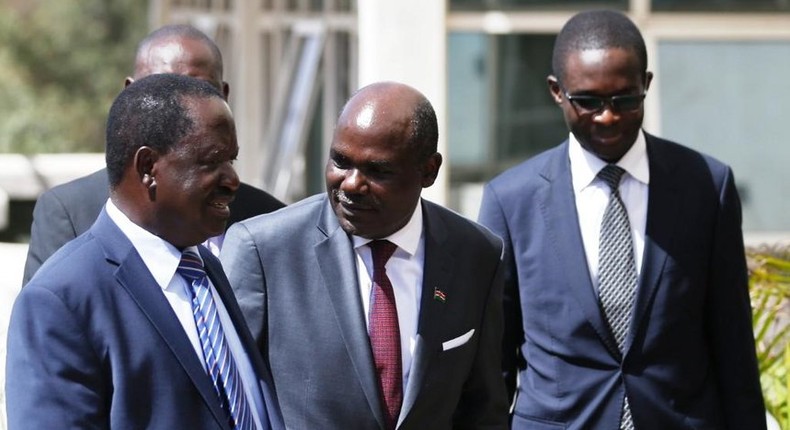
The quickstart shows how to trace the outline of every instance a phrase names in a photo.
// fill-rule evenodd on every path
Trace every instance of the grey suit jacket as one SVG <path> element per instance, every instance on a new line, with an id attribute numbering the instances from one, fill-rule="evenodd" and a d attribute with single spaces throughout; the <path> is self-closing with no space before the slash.
<path id="1" fill-rule="evenodd" d="M 297 429 L 383 429 L 383 413 L 358 285 L 353 246 L 350 237 L 341 229 L 325 195 L 312 196 L 281 211 L 240 222 L 229 229 L 220 257 L 251 329 L 270 366 L 287 427 Z M 501 241 L 479 225 L 434 204 L 423 201 L 425 249 L 424 277 L 416 346 L 398 425 L 398 429 L 507 428 L 507 406 L 501 371 L 502 298 Z M 453 349 L 443 350 L 443 343 L 475 330 L 469 341 Z M 446 293 L 446 302 L 434 299 L 434 288 Z"/>
<path id="2" fill-rule="evenodd" d="M 43 193 L 38 199 L 34 208 L 31 236 L 22 284 L 27 284 L 43 262 L 63 245 L 89 229 L 97 218 L 109 196 L 109 183 L 106 168 L 91 174 L 57 186 Z M 257 215 L 274 211 L 285 206 L 282 202 L 265 192 L 249 185 L 242 183 L 237 191 L 236 197 L 230 206 L 231 216 L 228 222 L 228 226 L 238 221 Z"/>

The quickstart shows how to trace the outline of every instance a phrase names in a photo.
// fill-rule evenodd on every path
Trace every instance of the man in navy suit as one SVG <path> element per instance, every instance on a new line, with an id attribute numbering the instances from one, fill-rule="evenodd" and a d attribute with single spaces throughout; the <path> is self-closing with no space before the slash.
<path id="1" fill-rule="evenodd" d="M 22 283 L 26 284 L 46 259 L 67 242 L 87 230 L 94 222 L 108 198 L 109 188 L 106 168 L 58 186 L 45 192 L 38 198 L 34 209 L 30 243 Z M 152 74 L 165 73 L 175 73 L 202 79 L 214 85 L 227 100 L 230 91 L 228 83 L 223 80 L 223 65 L 221 53 L 215 43 L 207 36 L 196 28 L 186 25 L 168 25 L 155 30 L 139 43 L 136 53 L 134 74 L 125 79 L 125 86 L 136 80 Z M 230 205 L 231 215 L 227 225 L 250 217 L 282 208 L 284 204 L 269 194 L 250 185 L 241 183 L 234 200 Z M 207 244 L 216 255 L 221 247 L 223 235 L 208 239 Z"/>
<path id="2" fill-rule="evenodd" d="M 550 93 L 563 112 L 570 133 L 567 141 L 501 174 L 485 187 L 479 220 L 505 241 L 505 310 L 504 369 L 510 395 L 515 397 L 512 421 L 513 429 L 765 429 L 765 417 L 754 350 L 739 200 L 730 168 L 710 157 L 642 131 L 643 101 L 651 81 L 644 41 L 637 27 L 620 12 L 590 11 L 573 16 L 555 40 L 552 75 L 547 78 Z M 625 232 L 619 247 L 610 246 L 611 231 Z M 611 172 L 618 172 L 610 186 Z M 611 269 L 613 260 L 623 264 Z"/>
<path id="3" fill-rule="evenodd" d="M 220 263 L 208 250 L 197 244 L 224 231 L 239 180 L 232 164 L 238 153 L 233 117 L 220 91 L 205 81 L 174 74 L 157 74 L 138 80 L 118 95 L 109 113 L 106 137 L 110 199 L 91 228 L 54 254 L 19 295 L 13 308 L 8 334 L 7 379 L 6 388 L 9 429 L 93 428 L 98 429 L 281 429 L 283 425 L 270 376 L 250 334 Z M 182 274 L 182 257 L 189 257 L 194 271 L 208 274 L 198 286 Z M 226 357 L 218 377 L 210 357 Z M 197 331 L 204 326 L 212 336 Z"/>

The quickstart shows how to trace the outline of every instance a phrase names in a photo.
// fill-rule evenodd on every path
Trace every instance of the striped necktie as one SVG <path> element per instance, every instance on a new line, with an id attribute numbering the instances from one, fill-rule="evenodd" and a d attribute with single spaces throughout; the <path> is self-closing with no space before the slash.
<path id="1" fill-rule="evenodd" d="M 207 371 L 211 378 L 222 408 L 228 413 L 231 427 L 235 430 L 250 430 L 254 428 L 251 414 L 238 370 L 229 349 L 201 259 L 194 253 L 190 251 L 184 251 L 177 272 L 186 280 L 190 287 L 186 289 L 191 299 L 193 314 L 199 336 Z"/>
<path id="2" fill-rule="evenodd" d="M 609 164 L 596 175 L 610 187 L 611 195 L 602 220 L 599 245 L 599 299 L 610 328 L 617 342 L 619 350 L 623 353 L 626 338 L 629 330 L 635 291 L 637 286 L 637 275 L 628 214 L 619 193 L 619 183 L 625 171 L 618 166 Z M 634 426 L 626 393 L 623 400 L 620 430 L 633 430 Z"/>

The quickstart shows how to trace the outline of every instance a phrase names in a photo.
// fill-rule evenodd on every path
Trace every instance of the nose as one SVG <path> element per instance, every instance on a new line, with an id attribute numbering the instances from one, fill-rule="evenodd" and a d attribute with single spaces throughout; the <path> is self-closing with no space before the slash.
<path id="1" fill-rule="evenodd" d="M 232 164 L 229 162 L 225 163 L 225 167 L 221 173 L 221 185 L 229 189 L 235 193 L 240 185 L 240 180 L 238 175 L 235 169 Z"/>
<path id="2" fill-rule="evenodd" d="M 357 169 L 352 168 L 347 170 L 340 187 L 343 192 L 351 194 L 362 194 L 368 191 L 367 183 L 364 174 Z"/>
<path id="3" fill-rule="evenodd" d="M 599 113 L 598 111 L 593 117 L 593 120 L 597 123 L 605 125 L 610 125 L 614 123 L 619 119 L 619 115 L 612 107 L 608 102 Z"/>

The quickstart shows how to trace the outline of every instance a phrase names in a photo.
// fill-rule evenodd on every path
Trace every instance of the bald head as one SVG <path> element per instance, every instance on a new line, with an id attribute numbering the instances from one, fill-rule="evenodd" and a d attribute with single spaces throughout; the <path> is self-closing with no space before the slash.
<path id="1" fill-rule="evenodd" d="M 438 130 L 437 120 L 433 107 L 426 97 L 417 90 L 405 84 L 394 82 L 380 82 L 369 85 L 358 90 L 345 105 L 338 120 L 337 129 L 350 126 L 386 134 L 397 140 L 404 142 L 418 155 L 418 160 L 422 161 L 437 152 Z"/>
<path id="2" fill-rule="evenodd" d="M 436 150 L 438 136 L 436 116 L 430 103 L 420 92 L 406 85 L 392 82 L 383 82 L 370 85 L 357 91 L 345 105 L 336 126 L 325 173 L 328 195 L 333 209 L 341 227 L 349 234 L 372 239 L 384 238 L 402 228 L 410 220 L 419 201 L 421 190 L 432 185 L 436 178 L 443 158 Z"/>
<path id="3" fill-rule="evenodd" d="M 223 66 L 221 54 L 215 43 L 206 35 L 196 28 L 186 25 L 168 25 L 153 32 L 140 42 L 136 53 L 134 75 L 126 79 L 127 86 L 135 80 L 154 74 L 170 73 L 189 76 L 206 81 L 222 92 L 227 100 L 229 89 L 227 83 L 223 81 Z"/>

